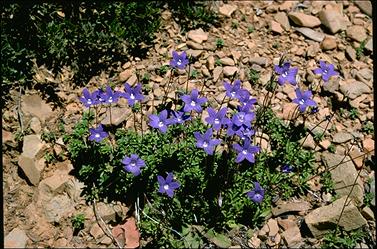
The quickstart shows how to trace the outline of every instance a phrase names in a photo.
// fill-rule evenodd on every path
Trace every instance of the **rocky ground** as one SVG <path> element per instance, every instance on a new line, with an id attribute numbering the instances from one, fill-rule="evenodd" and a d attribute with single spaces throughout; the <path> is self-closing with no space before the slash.
<path id="1" fill-rule="evenodd" d="M 299 68 L 299 83 L 301 87 L 320 80 L 311 71 L 318 67 L 318 61 L 322 59 L 335 65 L 340 75 L 322 89 L 324 97 L 314 97 L 320 109 L 317 115 L 310 116 L 306 124 L 313 126 L 334 111 L 334 103 L 350 98 L 350 105 L 359 113 L 354 119 L 341 117 L 339 113 L 333 118 L 329 129 L 320 143 L 316 144 L 313 137 L 309 136 L 304 146 L 316 151 L 316 166 L 323 169 L 339 163 L 351 146 L 352 141 L 357 141 L 343 164 L 331 171 L 336 191 L 341 198 L 332 203 L 332 195 L 318 193 L 321 187 L 318 178 L 313 178 L 310 182 L 312 194 L 303 199 L 286 202 L 278 201 L 272 210 L 272 215 L 260 230 L 255 230 L 253 237 L 247 242 L 250 247 L 270 246 L 276 248 L 286 245 L 293 247 L 320 246 L 322 235 L 327 231 L 318 224 L 335 224 L 346 200 L 353 200 L 344 210 L 340 224 L 348 231 L 365 225 L 375 239 L 375 217 L 371 208 L 363 205 L 363 197 L 367 191 L 375 194 L 375 166 L 369 163 L 374 152 L 374 136 L 362 129 L 366 121 L 374 121 L 372 38 L 372 7 L 367 1 L 238 1 L 214 2 L 212 7 L 221 17 L 221 26 L 204 31 L 200 29 L 183 33 L 169 10 L 162 12 L 163 25 L 146 59 L 133 58 L 128 62 L 120 64 L 118 74 L 113 77 L 104 72 L 91 80 L 87 87 L 93 89 L 112 81 L 120 88 L 125 81 L 133 85 L 138 80 L 134 69 L 141 75 L 148 73 L 150 77 L 149 85 L 153 90 L 148 97 L 147 105 L 158 104 L 164 95 L 160 87 L 166 84 L 169 75 L 161 76 L 155 72 L 163 65 L 168 65 L 173 50 L 185 51 L 196 59 L 190 71 L 198 75 L 189 82 L 189 88 L 203 88 L 213 105 L 219 104 L 224 96 L 223 79 L 233 79 L 234 73 L 261 103 L 267 92 L 262 87 L 270 78 L 273 68 L 284 52 L 292 65 Z M 97 203 L 96 214 L 80 194 L 83 186 L 76 178 L 68 173 L 74 168 L 66 156 L 66 149 L 61 136 L 56 143 L 44 142 L 40 137 L 48 132 L 62 135 L 63 128 L 68 134 L 81 116 L 83 108 L 78 99 L 83 89 L 74 88 L 70 71 L 66 67 L 56 76 L 42 65 L 36 69 L 35 83 L 53 86 L 63 103 L 48 102 L 45 96 L 36 91 L 21 92 L 17 89 L 10 91 L 12 99 L 3 110 L 2 120 L 3 158 L 3 198 L 5 247 L 115 247 L 108 233 L 116 225 L 117 217 L 124 217 L 128 208 L 120 203 Z M 293 86 L 287 85 L 278 89 L 272 108 L 284 119 L 289 119 L 295 106 L 289 102 L 295 97 Z M 118 124 L 132 118 L 124 102 L 113 109 L 113 119 Z M 86 216 L 84 228 L 78 233 L 72 228 L 71 217 L 80 212 Z M 173 88 L 184 88 L 187 75 L 183 72 L 179 76 Z M 260 74 L 259 82 L 251 83 L 248 74 L 250 67 Z M 46 153 L 55 155 L 59 161 L 52 163 L 46 161 Z M 326 151 L 330 144 L 335 144 L 335 155 Z M 365 39 L 364 54 L 359 55 L 358 48 Z M 225 43 L 221 49 L 216 46 L 216 39 L 222 39 Z M 351 194 L 347 197 L 358 173 L 359 177 Z M 303 222 L 313 235 L 304 231 Z M 322 131 L 326 123 L 316 128 Z M 24 131 L 26 135 L 20 138 L 20 131 Z M 234 240 L 234 247 L 241 246 Z M 376 205 L 373 198 L 372 208 Z"/>

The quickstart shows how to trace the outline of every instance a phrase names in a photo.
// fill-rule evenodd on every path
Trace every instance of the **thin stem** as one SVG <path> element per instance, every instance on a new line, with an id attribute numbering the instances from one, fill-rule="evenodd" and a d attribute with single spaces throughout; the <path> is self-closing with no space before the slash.
<path id="1" fill-rule="evenodd" d="M 173 73 L 174 72 L 172 68 L 171 67 L 170 72 L 169 79 L 167 85 L 167 89 L 166 89 L 164 97 L 162 102 L 163 104 L 164 105 L 165 105 L 167 97 L 167 96 L 169 93 L 170 89 L 170 85 Z"/>
<path id="2" fill-rule="evenodd" d="M 187 94 L 188 90 L 188 84 L 190 77 L 191 70 L 191 66 L 189 63 L 188 77 L 186 81 L 186 86 L 185 91 Z"/>
<path id="3" fill-rule="evenodd" d="M 110 104 L 109 109 L 110 123 L 111 126 L 112 124 L 112 115 L 111 106 Z"/>

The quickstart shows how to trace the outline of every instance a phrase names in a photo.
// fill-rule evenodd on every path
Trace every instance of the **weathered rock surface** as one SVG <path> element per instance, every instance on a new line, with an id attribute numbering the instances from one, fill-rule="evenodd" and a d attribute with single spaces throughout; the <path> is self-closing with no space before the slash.
<path id="1" fill-rule="evenodd" d="M 315 27 L 319 26 L 321 23 L 321 22 L 317 17 L 313 16 L 298 12 L 290 12 L 288 15 L 288 16 L 295 24 L 299 26 L 312 28 Z"/>
<path id="2" fill-rule="evenodd" d="M 324 10 L 320 12 L 319 13 L 319 18 L 322 24 L 326 27 L 327 27 L 331 34 L 334 34 L 342 30 L 345 30 L 347 27 L 347 25 L 345 21 L 343 16 L 337 11 L 333 10 Z"/>
<path id="3" fill-rule="evenodd" d="M 297 28 L 295 28 L 295 30 L 301 33 L 308 38 L 318 42 L 323 42 L 321 41 L 325 38 L 325 34 L 323 33 L 318 32 L 313 30 L 309 28 L 301 27 Z"/>
<path id="4" fill-rule="evenodd" d="M 363 26 L 358 25 L 354 25 L 348 28 L 347 27 L 346 33 L 348 37 L 358 42 L 361 42 L 367 38 L 367 35 Z"/>
<path id="5" fill-rule="evenodd" d="M 284 12 L 278 12 L 274 17 L 275 21 L 279 23 L 286 31 L 290 30 L 291 26 L 290 27 L 289 19 L 286 13 Z"/>
<path id="6" fill-rule="evenodd" d="M 200 44 L 208 39 L 208 33 L 204 32 L 203 29 L 200 28 L 195 30 L 190 30 L 187 35 L 188 37 L 188 38 L 197 43 Z"/>
<path id="7" fill-rule="evenodd" d="M 22 97 L 22 101 L 21 108 L 24 114 L 32 116 L 38 117 L 41 122 L 43 123 L 54 115 L 54 112 L 53 112 L 51 107 L 38 95 L 36 94 L 32 94 L 34 95 L 27 95 Z"/>
<path id="8" fill-rule="evenodd" d="M 350 141 L 353 138 L 351 134 L 346 132 L 339 132 L 335 134 L 334 133 L 333 139 L 333 143 L 340 144 Z"/>
<path id="9" fill-rule="evenodd" d="M 234 75 L 238 70 L 238 68 L 234 66 L 225 66 L 223 69 L 223 74 L 228 77 L 230 77 Z"/>
<path id="10" fill-rule="evenodd" d="M 228 17 L 231 17 L 232 13 L 236 10 L 237 10 L 237 6 L 235 5 L 229 4 L 225 4 L 219 7 L 219 13 Z"/>
<path id="11" fill-rule="evenodd" d="M 372 91 L 367 85 L 362 82 L 358 81 L 351 81 L 353 82 L 348 82 L 340 86 L 340 90 L 343 94 L 351 99 L 354 99 L 358 97 L 363 94 L 368 94 L 372 93 Z"/>
<path id="12" fill-rule="evenodd" d="M 5 236 L 4 241 L 4 247 L 7 248 L 25 248 L 26 246 L 27 240 L 28 238 L 24 230 L 22 230 L 19 228 L 14 228 L 9 234 Z"/>
<path id="13" fill-rule="evenodd" d="M 343 228 L 344 230 L 349 231 L 356 229 L 362 226 L 367 224 L 367 222 L 361 214 L 356 206 L 352 202 L 349 198 L 346 204 L 345 202 L 347 197 L 345 196 L 335 201 L 329 205 L 318 208 L 314 210 L 305 217 L 305 221 L 307 225 L 314 237 L 319 238 L 330 231 L 335 229 L 338 219 L 339 221 L 339 226 Z M 344 210 L 340 219 L 339 218 L 344 204 L 345 206 Z"/>
<path id="14" fill-rule="evenodd" d="M 278 216 L 284 214 L 292 212 L 304 212 L 308 211 L 311 207 L 310 203 L 305 201 L 301 201 L 297 202 L 287 202 L 279 203 L 277 206 L 277 207 L 272 208 L 272 212 L 274 216 Z"/>
<path id="15" fill-rule="evenodd" d="M 64 194 L 65 195 L 59 195 L 54 197 L 48 202 L 43 204 L 43 206 L 45 214 L 47 221 L 51 222 L 55 222 L 59 223 L 61 218 L 66 217 L 67 217 L 73 213 L 75 209 L 74 208 L 73 202 L 68 196 Z"/>
<path id="16" fill-rule="evenodd" d="M 339 196 L 347 196 L 350 192 L 353 187 L 352 193 L 350 194 L 350 198 L 354 200 L 355 204 L 360 205 L 363 203 L 363 195 L 364 189 L 362 181 L 360 178 L 358 178 L 354 187 L 353 185 L 358 174 L 351 160 L 348 156 L 344 157 L 343 155 L 334 154 L 324 152 L 321 157 L 323 162 L 327 168 L 331 168 L 331 176 L 333 181 L 335 185 L 334 187 L 336 192 Z M 339 165 L 336 167 L 334 166 Z"/>
<path id="17" fill-rule="evenodd" d="M 372 17 L 372 2 L 370 1 L 355 1 L 354 3 L 366 14 L 371 17 Z"/>

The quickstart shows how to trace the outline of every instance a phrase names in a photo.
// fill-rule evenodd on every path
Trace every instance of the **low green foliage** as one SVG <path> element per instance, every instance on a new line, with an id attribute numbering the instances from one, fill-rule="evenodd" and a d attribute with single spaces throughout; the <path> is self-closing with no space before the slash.
<path id="1" fill-rule="evenodd" d="M 355 248 L 357 244 L 361 242 L 368 237 L 366 231 L 365 231 L 361 228 L 350 232 L 343 231 L 338 229 L 334 232 L 329 233 L 325 235 L 322 242 L 321 249 L 343 248 L 348 249 Z"/>
<path id="2" fill-rule="evenodd" d="M 220 38 L 216 39 L 216 46 L 217 48 L 221 48 L 224 47 L 224 40 Z"/>
<path id="3" fill-rule="evenodd" d="M 334 144 L 330 144 L 328 148 L 326 149 L 331 153 L 335 153 L 336 149 Z"/>
<path id="4" fill-rule="evenodd" d="M 359 59 L 360 59 L 363 54 L 364 56 L 364 52 L 367 39 L 366 41 L 366 39 L 364 40 L 360 43 L 360 46 L 356 48 L 356 58 Z"/>
<path id="5" fill-rule="evenodd" d="M 248 73 L 248 77 L 249 81 L 250 81 L 255 84 L 257 83 L 260 77 L 259 72 L 251 68 Z"/>
<path id="6" fill-rule="evenodd" d="M 255 28 L 254 30 L 254 26 L 250 25 L 249 24 L 247 31 L 249 34 L 254 32 Z"/>
<path id="7" fill-rule="evenodd" d="M 72 217 L 71 221 L 72 223 L 73 228 L 79 230 L 83 229 L 84 227 L 84 223 L 86 218 L 84 214 L 83 213 L 79 213 Z"/>
<path id="8" fill-rule="evenodd" d="M 373 122 L 369 121 L 367 121 L 363 123 L 362 126 L 362 132 L 364 132 L 369 135 L 374 133 L 374 127 Z"/>

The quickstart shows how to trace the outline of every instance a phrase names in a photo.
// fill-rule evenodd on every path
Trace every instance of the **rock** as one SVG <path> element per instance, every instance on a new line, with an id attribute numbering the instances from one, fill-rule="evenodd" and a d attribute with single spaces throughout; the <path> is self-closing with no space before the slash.
<path id="1" fill-rule="evenodd" d="M 323 42 L 321 41 L 325 38 L 325 34 L 315 31 L 309 28 L 302 27 L 300 28 L 295 28 L 295 30 L 301 33 L 308 38 L 318 42 Z"/>
<path id="2" fill-rule="evenodd" d="M 311 149 L 315 149 L 316 148 L 316 144 L 312 135 L 310 133 L 306 138 L 305 140 L 305 137 L 299 140 L 300 145 L 302 142 L 303 144 L 302 143 L 303 148 Z"/>
<path id="3" fill-rule="evenodd" d="M 299 248 L 301 243 L 302 243 L 302 239 L 300 231 L 300 228 L 296 225 L 298 224 L 294 223 L 286 229 L 282 234 L 282 236 L 286 242 L 289 249 L 290 248 Z"/>
<path id="4" fill-rule="evenodd" d="M 361 205 L 363 202 L 363 193 L 364 189 L 363 184 L 361 178 L 357 179 L 355 186 L 353 185 L 358 174 L 351 160 L 348 156 L 344 157 L 343 155 L 333 154 L 326 152 L 322 152 L 321 158 L 323 162 L 327 169 L 331 169 L 331 177 L 334 183 L 334 188 L 336 193 L 340 196 L 348 196 L 353 186 L 352 192 L 349 197 L 352 198 L 357 205 Z"/>
<path id="5" fill-rule="evenodd" d="M 26 157 L 38 159 L 42 157 L 43 155 L 44 150 L 46 147 L 46 143 L 41 140 L 39 135 L 28 135 L 24 137 L 22 152 L 22 155 Z"/>
<path id="6" fill-rule="evenodd" d="M 13 133 L 5 130 L 2 130 L 2 140 L 3 144 L 7 143 L 9 144 L 13 144 L 15 142 L 14 138 Z"/>
<path id="7" fill-rule="evenodd" d="M 356 52 L 352 46 L 347 46 L 346 49 L 346 54 L 347 58 L 351 60 L 351 61 L 355 61 L 356 59 Z"/>
<path id="8" fill-rule="evenodd" d="M 374 176 L 373 174 L 373 178 L 370 185 L 371 186 L 370 188 L 370 192 L 372 196 L 371 204 L 374 208 L 376 206 L 376 202 L 375 197 L 376 199 L 375 188 L 376 185 Z"/>
<path id="9" fill-rule="evenodd" d="M 278 224 L 284 231 L 290 228 L 291 227 L 296 225 L 296 220 L 295 216 L 291 215 L 287 215 L 286 218 L 283 219 L 282 217 L 278 217 L 277 220 Z"/>
<path id="10" fill-rule="evenodd" d="M 51 222 L 55 222 L 59 223 L 61 218 L 66 217 L 67 217 L 73 213 L 75 209 L 72 200 L 66 195 L 59 195 L 54 197 L 48 202 L 43 204 L 44 210 L 47 221 Z"/>
<path id="11" fill-rule="evenodd" d="M 322 24 L 329 30 L 331 34 L 334 34 L 342 30 L 345 30 L 347 26 L 347 24 L 343 16 L 338 11 L 332 10 L 324 10 L 319 12 L 319 18 Z"/>
<path id="12" fill-rule="evenodd" d="M 186 43 L 188 47 L 199 50 L 202 50 L 203 48 L 203 46 L 202 45 L 191 41 L 187 41 Z"/>
<path id="13" fill-rule="evenodd" d="M 354 163 L 357 170 L 360 170 L 363 166 L 364 157 L 364 153 L 361 153 L 359 149 L 355 147 L 353 147 L 349 153 L 350 158 L 351 158 L 353 163 Z"/>
<path id="14" fill-rule="evenodd" d="M 223 68 L 219 66 L 217 66 L 213 71 L 213 81 L 216 82 L 217 82 L 223 70 Z"/>
<path id="15" fill-rule="evenodd" d="M 366 14 L 371 17 L 372 17 L 372 2 L 370 1 L 355 1 L 354 3 Z"/>
<path id="16" fill-rule="evenodd" d="M 353 82 L 348 82 L 340 86 L 340 91 L 347 97 L 351 99 L 354 99 L 358 97 L 363 94 L 371 94 L 372 92 L 370 88 L 365 84 L 363 82 L 357 81 L 351 81 Z"/>
<path id="17" fill-rule="evenodd" d="M 351 134 L 346 132 L 339 132 L 335 134 L 334 133 L 333 140 L 332 142 L 336 144 L 340 144 L 345 143 L 349 141 L 353 138 Z"/>
<path id="18" fill-rule="evenodd" d="M 282 1 L 282 2 L 279 6 L 279 10 L 283 11 L 284 10 L 290 10 L 295 2 L 293 1 Z"/>
<path id="19" fill-rule="evenodd" d="M 209 70 L 213 70 L 215 67 L 215 60 L 214 56 L 210 55 L 207 59 L 207 65 Z"/>
<path id="20" fill-rule="evenodd" d="M 264 67 L 268 64 L 268 59 L 265 57 L 250 57 L 249 59 L 249 63 L 252 64 L 257 64 Z"/>
<path id="21" fill-rule="evenodd" d="M 39 185 L 39 190 L 51 196 L 56 196 L 54 195 L 60 194 L 64 192 L 67 186 L 67 182 L 73 177 L 66 174 L 61 174 L 60 171 L 56 171 L 53 175 L 49 177 L 42 180 Z"/>
<path id="22" fill-rule="evenodd" d="M 366 207 L 363 208 L 361 212 L 363 216 L 364 217 L 368 220 L 373 220 L 371 221 L 375 220 L 374 215 L 374 213 L 372 209 L 366 206 Z"/>
<path id="23" fill-rule="evenodd" d="M 121 124 L 132 116 L 132 112 L 129 107 L 111 107 L 111 123 L 110 120 L 110 113 L 108 109 L 105 113 L 100 119 L 102 119 L 101 124 L 105 125 L 109 125 L 111 124 L 117 126 Z"/>
<path id="24" fill-rule="evenodd" d="M 336 225 L 344 205 L 346 204 L 341 217 L 339 222 L 339 226 L 343 228 L 344 230 L 349 231 L 356 229 L 368 223 L 363 217 L 356 206 L 348 199 L 347 203 L 345 203 L 347 197 L 345 196 L 326 206 L 320 207 L 314 210 L 305 217 L 305 222 L 310 230 L 314 237 L 319 238 L 325 234 L 333 230 Z"/>
<path id="25" fill-rule="evenodd" d="M 112 243 L 112 239 L 107 236 L 103 238 L 100 243 L 104 245 L 111 245 Z"/>
<path id="26" fill-rule="evenodd" d="M 229 4 L 225 4 L 221 6 L 220 5 L 219 10 L 220 14 L 225 15 L 223 16 L 231 17 L 232 13 L 236 10 L 237 10 L 237 6 L 235 5 Z"/>
<path id="27" fill-rule="evenodd" d="M 63 248 L 68 247 L 68 245 L 69 241 L 65 238 L 60 238 L 54 242 L 54 246 L 52 247 L 57 248 Z"/>
<path id="28" fill-rule="evenodd" d="M 201 70 L 202 74 L 206 77 L 210 77 L 211 75 L 209 71 L 205 65 L 202 65 Z"/>
<path id="29" fill-rule="evenodd" d="M 248 240 L 248 246 L 251 248 L 260 248 L 261 242 L 262 241 L 258 238 L 256 233 L 255 233 L 252 238 Z"/>
<path id="30" fill-rule="evenodd" d="M 42 99 L 39 95 L 36 94 L 32 95 L 22 96 L 22 101 L 21 108 L 24 114 L 37 117 L 42 123 L 54 116 L 54 112 L 53 112 L 51 107 L 44 101 Z"/>
<path id="31" fill-rule="evenodd" d="M 332 80 L 331 80 L 324 84 L 323 85 L 323 90 L 331 93 L 335 95 L 339 88 L 339 78 L 336 79 Z"/>
<path id="32" fill-rule="evenodd" d="M 97 210 L 98 214 L 102 217 L 105 222 L 114 221 L 115 223 L 116 214 L 114 209 L 108 204 L 102 202 L 97 204 Z"/>
<path id="33" fill-rule="evenodd" d="M 14 228 L 10 233 L 5 236 L 4 241 L 4 248 L 26 248 L 26 245 L 28 238 L 25 232 L 19 228 Z"/>
<path id="34" fill-rule="evenodd" d="M 303 13 L 295 12 L 290 12 L 288 15 L 289 18 L 297 25 L 303 27 L 307 27 L 311 28 L 319 26 L 321 23 L 321 22 L 317 17 L 309 15 Z"/>
<path id="35" fill-rule="evenodd" d="M 104 235 L 104 233 L 100 226 L 99 227 L 98 223 L 94 223 L 89 232 L 96 240 L 103 237 Z"/>
<path id="36" fill-rule="evenodd" d="M 363 143 L 363 150 L 365 153 L 372 152 L 374 149 L 374 145 L 375 143 L 373 139 L 369 138 L 368 138 L 364 140 L 363 139 L 362 145 Z"/>
<path id="37" fill-rule="evenodd" d="M 279 229 L 278 224 L 276 220 L 274 219 L 269 219 L 269 222 L 268 220 L 267 225 L 269 229 L 268 236 L 272 237 L 276 236 L 277 233 L 278 235 Z"/>
<path id="38" fill-rule="evenodd" d="M 119 81 L 124 82 L 125 82 L 133 75 L 133 71 L 135 70 L 132 69 L 127 69 L 125 70 L 119 74 Z"/>
<path id="39" fill-rule="evenodd" d="M 279 23 L 272 20 L 271 19 L 270 26 L 271 31 L 276 33 L 281 34 L 283 31 L 283 29 Z"/>
<path id="40" fill-rule="evenodd" d="M 297 107 L 297 104 L 293 103 L 289 102 L 291 103 L 283 103 L 282 108 L 282 114 L 280 111 L 277 115 L 286 120 L 292 120 L 294 118 L 293 115 L 298 115 L 294 113 Z"/>
<path id="41" fill-rule="evenodd" d="M 81 192 L 85 185 L 81 182 L 75 178 L 71 178 L 70 180 L 66 182 L 66 188 L 65 190 L 69 197 L 74 201 L 78 203 L 82 198 Z"/>
<path id="42" fill-rule="evenodd" d="M 231 58 L 227 57 L 223 58 L 221 58 L 220 61 L 222 64 L 222 65 L 227 66 L 234 66 L 235 64 L 235 63 Z"/>
<path id="43" fill-rule="evenodd" d="M 288 17 L 285 12 L 278 12 L 274 17 L 275 21 L 277 21 L 286 31 L 290 30 L 291 27 L 289 21 Z"/>
<path id="44" fill-rule="evenodd" d="M 199 44 L 200 44 L 208 39 L 208 33 L 204 32 L 202 28 L 201 28 L 194 30 L 190 30 L 187 35 L 189 39 Z"/>
<path id="45" fill-rule="evenodd" d="M 311 207 L 310 203 L 309 203 L 305 201 L 301 201 L 297 202 L 287 202 L 279 203 L 277 206 L 277 207 L 272 208 L 272 213 L 275 217 L 286 213 L 295 212 L 304 212 L 308 211 Z"/>
<path id="46" fill-rule="evenodd" d="M 41 132 L 41 128 L 42 129 L 40 120 L 36 117 L 32 117 L 34 118 L 31 118 L 30 123 L 30 128 L 35 134 L 39 134 Z"/>
<path id="47" fill-rule="evenodd" d="M 228 77 L 230 77 L 234 75 L 238 70 L 238 68 L 234 66 L 225 66 L 223 69 L 223 74 Z"/>
<path id="48" fill-rule="evenodd" d="M 127 84 L 128 83 L 132 86 L 136 83 L 137 79 L 137 78 L 136 74 L 135 74 L 131 75 L 131 77 L 127 80 Z"/>
<path id="49" fill-rule="evenodd" d="M 354 25 L 347 28 L 346 32 L 347 36 L 348 37 L 358 42 L 361 42 L 367 38 L 367 35 L 365 30 L 363 26 L 358 25 Z"/>
<path id="50" fill-rule="evenodd" d="M 322 50 L 331 50 L 336 48 L 337 46 L 337 44 L 335 38 L 326 36 L 323 40 L 321 44 L 321 45 Z"/>
<path id="51" fill-rule="evenodd" d="M 373 77 L 373 72 L 368 68 L 364 68 L 360 70 L 359 71 L 358 73 L 362 76 L 361 77 L 366 80 L 371 80 Z"/>
<path id="52" fill-rule="evenodd" d="M 190 49 L 186 51 L 188 56 L 190 56 L 196 59 L 200 57 L 200 55 L 202 55 L 204 51 L 202 50 L 196 50 Z M 186 71 L 184 70 L 182 70 L 182 74 L 186 74 Z"/>
<path id="53" fill-rule="evenodd" d="M 368 51 L 373 52 L 373 38 L 370 38 L 366 44 L 365 47 Z"/>
<path id="54" fill-rule="evenodd" d="M 36 160 L 32 158 L 25 156 L 21 154 L 18 160 L 18 164 L 21 168 L 27 178 L 32 185 L 37 186 L 40 180 L 40 175 L 42 170 L 43 170 L 45 162 L 43 158 L 39 160 Z"/>

